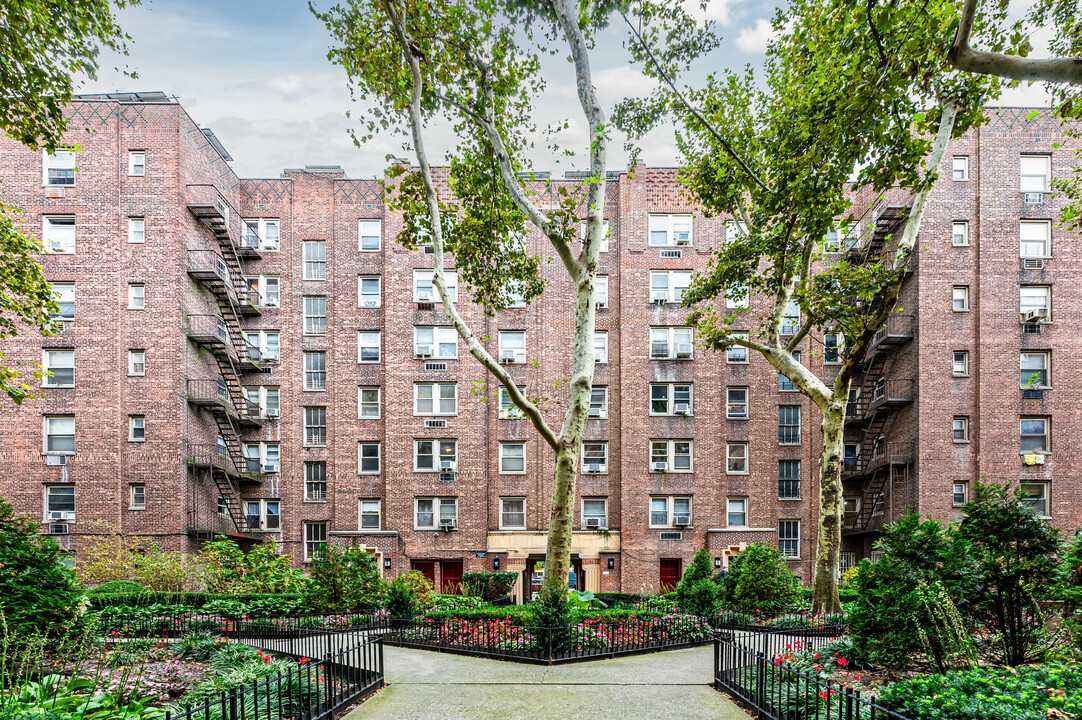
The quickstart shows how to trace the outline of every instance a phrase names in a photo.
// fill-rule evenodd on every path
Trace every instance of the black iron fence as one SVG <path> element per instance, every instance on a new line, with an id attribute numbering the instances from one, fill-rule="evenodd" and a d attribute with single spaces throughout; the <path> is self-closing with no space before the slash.
<path id="1" fill-rule="evenodd" d="M 192 633 L 205 632 L 238 641 L 258 641 L 266 649 L 289 653 L 290 641 L 300 638 L 330 638 L 335 635 L 388 628 L 386 611 L 370 610 L 343 614 L 280 616 L 260 618 L 238 618 L 214 612 L 190 611 L 173 614 L 155 614 L 152 610 L 133 616 L 129 614 L 103 614 L 101 633 L 107 640 L 121 641 L 136 638 L 180 638 Z M 325 652 L 332 652 L 340 643 L 326 645 Z"/>

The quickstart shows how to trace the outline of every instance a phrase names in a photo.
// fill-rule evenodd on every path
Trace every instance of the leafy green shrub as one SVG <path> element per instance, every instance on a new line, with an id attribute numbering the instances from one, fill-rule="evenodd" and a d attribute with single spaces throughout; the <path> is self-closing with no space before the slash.
<path id="1" fill-rule="evenodd" d="M 420 571 L 413 570 L 399 575 L 390 584 L 386 593 L 386 608 L 392 618 L 411 618 L 430 610 L 434 604 L 432 584 L 424 576 Z"/>
<path id="2" fill-rule="evenodd" d="M 261 602 L 300 604 L 302 596 L 298 594 L 237 594 L 233 595 L 204 593 L 163 593 L 155 592 L 133 593 L 113 593 L 101 594 L 93 591 L 88 594 L 92 608 L 98 610 L 110 607 L 143 608 L 155 606 L 159 607 L 182 606 L 188 609 L 199 609 L 209 602 L 220 600 L 242 603 L 249 607 L 259 607 Z"/>
<path id="3" fill-rule="evenodd" d="M 140 583 L 123 580 L 116 580 L 103 583 L 94 588 L 91 592 L 98 594 L 133 593 L 142 593 L 147 591 Z"/>
<path id="4" fill-rule="evenodd" d="M 881 693 L 880 700 L 896 711 L 914 720 L 1043 720 L 1074 717 L 1082 713 L 1082 669 L 1057 664 L 1026 667 L 972 670 L 920 677 L 892 684 Z"/>
<path id="5" fill-rule="evenodd" d="M 677 600 L 676 599 L 676 592 L 653 596 L 645 600 L 645 607 L 649 610 L 664 612 L 672 612 L 676 611 Z"/>
<path id="6" fill-rule="evenodd" d="M 480 597 L 440 594 L 435 594 L 433 597 L 434 602 L 433 609 L 439 611 L 448 611 L 478 608 L 483 606 L 484 602 Z"/>
<path id="7" fill-rule="evenodd" d="M 766 544 L 752 544 L 730 560 L 728 570 L 721 583 L 721 601 L 723 605 L 747 612 L 771 615 L 788 611 L 797 604 L 801 596 L 799 580 L 791 571 L 776 547 Z"/>
<path id="8" fill-rule="evenodd" d="M 469 572 L 462 575 L 462 591 L 464 595 L 479 597 L 486 602 L 490 602 L 508 595 L 512 589 L 519 575 L 514 572 Z"/>
<path id="9" fill-rule="evenodd" d="M 720 587 L 713 581 L 714 572 L 712 560 L 706 548 L 702 547 L 696 553 L 676 587 L 676 606 L 681 612 L 701 616 L 712 616 L 718 611 Z"/>
<path id="10" fill-rule="evenodd" d="M 39 636 L 55 639 L 62 636 L 75 625 L 85 608 L 75 574 L 60 563 L 61 551 L 55 540 L 41 534 L 39 521 L 29 517 L 15 515 L 13 508 L 6 500 L 0 497 L 0 568 L 5 569 L 0 575 L 0 612 L 6 625 L 0 631 L 17 642 Z"/>
<path id="11" fill-rule="evenodd" d="M 165 549 L 162 545 L 150 539 L 126 533 L 117 525 L 102 520 L 90 523 L 98 529 L 76 559 L 76 568 L 79 578 L 87 585 L 98 586 L 110 581 L 133 581 L 153 591 L 174 592 L 201 588 L 203 580 L 202 569 L 196 557 L 177 551 Z"/>
<path id="12" fill-rule="evenodd" d="M 629 605 L 636 605 L 640 603 L 644 600 L 644 596 L 634 593 L 603 592 L 599 593 L 595 593 L 595 596 L 610 607 L 615 607 L 620 604 Z"/>
<path id="13" fill-rule="evenodd" d="M 875 669 L 875 664 L 870 656 L 854 644 L 850 638 L 842 637 L 820 647 L 816 651 L 821 657 L 830 658 L 836 654 L 847 660 L 846 670 L 859 672 Z"/>
<path id="14" fill-rule="evenodd" d="M 252 661 L 262 654 L 259 650 L 250 646 L 234 642 L 227 642 L 215 650 L 209 657 L 209 663 L 217 672 L 222 673 L 242 666 Z"/>
<path id="15" fill-rule="evenodd" d="M 198 632 L 189 634 L 177 642 L 173 648 L 179 657 L 202 662 L 207 662 L 220 649 L 227 645 L 228 641 L 214 633 L 204 632 Z"/>
<path id="16" fill-rule="evenodd" d="M 233 594 L 252 593 L 301 593 L 307 583 L 302 571 L 291 567 L 290 558 L 279 554 L 277 543 L 269 540 L 257 544 L 246 553 L 242 552 L 236 543 L 222 536 L 218 536 L 212 541 L 204 544 L 200 558 L 208 590 L 215 593 Z"/>
<path id="17" fill-rule="evenodd" d="M 304 596 L 307 606 L 320 611 L 345 612 L 376 607 L 382 604 L 385 587 L 374 555 L 358 547 L 343 548 L 326 544 L 317 551 L 312 563 L 311 578 L 305 590 Z M 431 606 L 430 598 L 426 607 Z"/>
<path id="18" fill-rule="evenodd" d="M 514 625 L 523 627 L 540 625 L 537 615 L 539 603 L 530 603 L 525 605 L 496 608 L 487 607 L 449 611 L 434 610 L 426 613 L 424 617 L 439 620 L 445 620 L 457 618 L 468 620 L 497 620 L 510 619 Z"/>

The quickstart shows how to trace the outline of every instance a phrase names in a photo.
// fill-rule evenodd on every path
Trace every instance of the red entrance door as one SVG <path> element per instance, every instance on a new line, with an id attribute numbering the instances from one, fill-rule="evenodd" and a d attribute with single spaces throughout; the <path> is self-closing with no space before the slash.
<path id="1" fill-rule="evenodd" d="M 454 561 L 450 560 L 445 560 L 441 562 L 441 578 L 442 582 L 441 591 L 444 594 L 460 594 L 463 571 L 463 564 L 461 560 Z"/>
<path id="2" fill-rule="evenodd" d="M 435 587 L 435 562 L 430 560 L 413 560 L 410 567 L 414 570 L 420 571 L 427 580 Z"/>
<path id="3" fill-rule="evenodd" d="M 660 561 L 660 588 L 662 593 L 666 593 L 674 591 L 681 576 L 681 564 L 682 562 L 680 558 L 662 558 Z"/>

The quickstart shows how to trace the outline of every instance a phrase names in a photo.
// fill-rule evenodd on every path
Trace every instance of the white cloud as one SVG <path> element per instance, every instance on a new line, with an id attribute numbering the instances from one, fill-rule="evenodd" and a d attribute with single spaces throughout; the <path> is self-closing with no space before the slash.
<path id="1" fill-rule="evenodd" d="M 288 74 L 290 75 L 277 76 L 270 79 L 266 84 L 269 89 L 280 94 L 287 99 L 295 99 L 308 92 L 312 77 L 311 74 Z"/>
<path id="2" fill-rule="evenodd" d="M 774 32 L 770 21 L 765 19 L 758 19 L 754 25 L 741 30 L 736 39 L 736 44 L 741 51 L 751 54 L 758 53 L 765 53 L 767 45 Z"/>
<path id="3" fill-rule="evenodd" d="M 711 20 L 723 26 L 730 26 L 736 17 L 734 10 L 744 0 L 709 0 L 704 11 L 697 0 L 693 0 L 685 5 L 685 9 L 693 16 L 701 20 Z"/>

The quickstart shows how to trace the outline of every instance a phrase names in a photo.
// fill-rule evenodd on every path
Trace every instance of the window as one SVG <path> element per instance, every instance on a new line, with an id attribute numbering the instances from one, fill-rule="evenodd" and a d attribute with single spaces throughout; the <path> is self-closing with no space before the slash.
<path id="1" fill-rule="evenodd" d="M 844 355 L 846 346 L 845 336 L 840 333 L 829 333 L 824 336 L 824 363 L 831 364 L 836 364 L 840 363 Z"/>
<path id="2" fill-rule="evenodd" d="M 727 498 L 727 515 L 726 522 L 728 527 L 747 527 L 747 512 L 748 502 L 747 498 Z"/>
<path id="3" fill-rule="evenodd" d="M 327 523 L 323 522 L 304 522 L 305 536 L 304 561 L 311 561 L 315 556 L 318 550 L 326 545 L 327 539 Z"/>
<path id="4" fill-rule="evenodd" d="M 129 350 L 128 357 L 128 376 L 145 376 L 146 372 L 146 354 L 145 350 Z"/>
<path id="5" fill-rule="evenodd" d="M 1050 452 L 1049 433 L 1050 418 L 1045 417 L 1022 417 L 1020 421 L 1021 437 L 1021 453 L 1046 453 Z"/>
<path id="6" fill-rule="evenodd" d="M 457 524 L 457 498 L 415 498 L 415 529 L 434 529 L 439 527 L 454 528 Z"/>
<path id="7" fill-rule="evenodd" d="M 501 363 L 513 363 L 520 364 L 526 362 L 525 338 L 525 332 L 517 331 L 500 331 L 498 336 L 499 352 L 499 359 Z"/>
<path id="8" fill-rule="evenodd" d="M 779 444 L 784 445 L 797 445 L 801 444 L 801 425 L 800 406 L 789 406 L 787 405 L 778 407 L 778 434 Z"/>
<path id="9" fill-rule="evenodd" d="M 779 462 L 779 487 L 778 496 L 780 500 L 799 500 L 801 496 L 800 493 L 800 460 L 784 460 Z"/>
<path id="10" fill-rule="evenodd" d="M 519 419 L 523 417 L 522 411 L 513 402 L 510 393 L 502 385 L 499 389 L 499 419 Z M 525 386 L 516 386 L 520 393 L 525 393 Z"/>
<path id="11" fill-rule="evenodd" d="M 133 151 L 128 152 L 128 176 L 145 176 L 145 151 Z"/>
<path id="12" fill-rule="evenodd" d="M 280 410 L 280 388 L 259 386 L 244 389 L 247 401 L 252 409 L 250 413 L 254 412 L 256 417 L 278 417 Z M 220 389 L 224 389 L 224 381 L 219 381 Z"/>
<path id="13" fill-rule="evenodd" d="M 588 416 L 592 418 L 608 418 L 608 390 L 606 386 L 594 386 L 591 390 L 591 394 L 590 407 Z"/>
<path id="14" fill-rule="evenodd" d="M 683 328 L 666 327 L 662 328 L 650 328 L 650 357 L 655 360 L 676 359 L 692 359 L 694 354 L 694 333 L 692 328 Z"/>
<path id="15" fill-rule="evenodd" d="M 726 310 L 748 310 L 750 301 L 748 289 L 746 284 L 739 284 L 726 289 L 725 296 Z"/>
<path id="16" fill-rule="evenodd" d="M 43 150 L 43 185 L 50 186 L 74 186 L 77 166 L 74 152 L 70 150 L 57 150 L 53 155 Z"/>
<path id="17" fill-rule="evenodd" d="M 651 301 L 660 301 L 678 303 L 682 302 L 683 297 L 691 285 L 692 271 L 652 271 L 650 275 Z"/>
<path id="18" fill-rule="evenodd" d="M 598 332 L 594 334 L 594 355 L 595 363 L 604 364 L 608 364 L 608 336 L 607 332 Z"/>
<path id="19" fill-rule="evenodd" d="M 419 326 L 414 328 L 414 354 L 421 358 L 456 359 L 457 355 L 458 332 L 452 327 L 423 327 Z"/>
<path id="20" fill-rule="evenodd" d="M 129 510 L 144 510 L 146 506 L 145 484 L 131 484 L 129 487 Z"/>
<path id="21" fill-rule="evenodd" d="M 360 252 L 378 252 L 381 248 L 382 222 L 378 219 L 362 219 L 358 221 L 359 233 L 359 243 L 358 247 Z"/>
<path id="22" fill-rule="evenodd" d="M 141 244 L 145 242 L 145 219 L 141 217 L 131 217 L 128 221 L 128 243 L 133 244 Z"/>
<path id="23" fill-rule="evenodd" d="M 66 387 L 74 387 L 74 350 L 44 350 L 43 355 L 43 369 L 42 386 L 55 388 Z"/>
<path id="24" fill-rule="evenodd" d="M 59 312 L 51 315 L 54 319 L 65 320 L 75 319 L 75 285 L 72 283 L 51 283 L 50 286 L 54 295 L 54 300 L 59 307 Z"/>
<path id="25" fill-rule="evenodd" d="M 245 279 L 249 292 L 256 293 L 258 297 L 250 299 L 249 302 L 257 305 L 261 302 L 264 307 L 280 307 L 280 279 L 276 276 L 269 276 L 259 275 L 247 277 Z"/>
<path id="26" fill-rule="evenodd" d="M 690 215 L 649 215 L 649 246 L 690 246 L 692 242 L 692 219 Z"/>
<path id="27" fill-rule="evenodd" d="M 952 223 L 952 246 L 969 246 L 968 233 L 968 222 L 964 221 L 957 221 Z"/>
<path id="28" fill-rule="evenodd" d="M 220 516 L 227 517 L 229 514 L 229 507 L 227 502 L 223 496 L 219 495 L 217 499 L 217 514 Z"/>
<path id="29" fill-rule="evenodd" d="M 603 227 L 602 231 L 603 237 L 600 244 L 599 252 L 604 253 L 609 252 L 610 225 L 608 220 L 603 220 Z M 579 226 L 579 235 L 580 239 L 585 238 L 586 221 L 582 219 Z"/>
<path id="30" fill-rule="evenodd" d="M 650 500 L 650 527 L 690 526 L 691 522 L 691 498 L 684 496 L 652 496 Z"/>
<path id="31" fill-rule="evenodd" d="M 381 527 L 381 500 L 359 500 L 359 526 L 361 530 L 379 530 Z"/>
<path id="32" fill-rule="evenodd" d="M 500 473 L 509 474 L 520 474 L 525 473 L 525 462 L 524 443 L 500 443 L 499 469 Z"/>
<path id="33" fill-rule="evenodd" d="M 1050 243 L 1051 225 L 1050 221 L 1020 221 L 1020 256 L 1024 258 L 1041 258 L 1050 257 Z"/>
<path id="34" fill-rule="evenodd" d="M 146 437 L 145 432 L 145 416 L 129 415 L 129 432 L 128 441 L 140 443 L 145 441 Z"/>
<path id="35" fill-rule="evenodd" d="M 305 407 L 304 411 L 305 433 L 305 446 L 326 446 L 327 436 L 326 407 Z"/>
<path id="36" fill-rule="evenodd" d="M 274 252 L 280 250 L 280 223 L 278 219 L 265 219 L 243 219 L 242 224 L 242 247 Z"/>
<path id="37" fill-rule="evenodd" d="M 428 440 L 415 440 L 414 472 L 454 472 L 457 468 L 457 441 L 452 439 Z"/>
<path id="38" fill-rule="evenodd" d="M 952 168 L 953 174 L 952 176 L 954 181 L 968 181 L 969 177 L 969 160 L 968 156 L 954 156 L 952 159 Z"/>
<path id="39" fill-rule="evenodd" d="M 326 462 L 321 461 L 304 463 L 305 493 L 305 501 L 325 501 L 327 497 L 327 469 Z"/>
<path id="40" fill-rule="evenodd" d="M 583 529 L 607 528 L 607 499 L 603 498 L 583 498 L 582 503 L 582 516 L 583 520 L 582 525 Z M 591 522 L 592 519 L 597 522 Z"/>
<path id="41" fill-rule="evenodd" d="M 1022 483 L 1020 487 L 1022 494 L 1021 504 L 1034 510 L 1039 516 L 1046 517 L 1050 516 L 1048 501 L 1048 485 L 1045 483 Z"/>
<path id="42" fill-rule="evenodd" d="M 358 307 L 363 308 L 373 308 L 380 307 L 381 303 L 381 277 L 377 275 L 372 276 L 358 276 Z"/>
<path id="43" fill-rule="evenodd" d="M 748 348 L 741 345 L 733 344 L 728 347 L 726 354 L 726 362 L 729 364 L 745 364 L 749 363 Z M 732 337 L 746 340 L 748 336 L 747 333 L 734 333 Z"/>
<path id="44" fill-rule="evenodd" d="M 969 443 L 969 420 L 968 416 L 955 416 L 953 419 L 953 441 L 956 443 Z"/>
<path id="45" fill-rule="evenodd" d="M 304 258 L 303 279 L 307 281 L 319 281 L 326 280 L 326 242 L 322 240 L 307 240 L 303 242 Z"/>
<path id="46" fill-rule="evenodd" d="M 381 414 L 381 400 L 380 396 L 381 392 L 380 387 L 376 386 L 363 386 L 358 388 L 358 419 L 378 419 Z"/>
<path id="47" fill-rule="evenodd" d="M 45 254 L 74 254 L 76 250 L 76 231 L 74 214 L 65 216 L 46 216 L 43 220 L 43 245 Z"/>
<path id="48" fill-rule="evenodd" d="M 582 468 L 583 472 L 592 473 L 607 473 L 607 442 L 583 442 L 582 449 Z"/>
<path id="49" fill-rule="evenodd" d="M 969 286 L 953 286 L 952 299 L 953 304 L 952 308 L 954 312 L 968 312 L 970 308 L 969 303 Z"/>
<path id="50" fill-rule="evenodd" d="M 596 275 L 594 284 L 595 292 L 595 304 L 597 308 L 606 308 L 609 306 L 608 275 Z M 524 302 L 522 305 L 514 305 L 514 307 L 524 306 Z"/>
<path id="51" fill-rule="evenodd" d="M 856 225 L 851 224 L 831 228 L 826 234 L 822 244 L 823 253 L 835 253 L 850 249 L 856 246 L 858 238 Z"/>
<path id="52" fill-rule="evenodd" d="M 651 440 L 651 472 L 691 472 L 693 456 L 691 440 Z"/>
<path id="53" fill-rule="evenodd" d="M 75 454 L 75 420 L 74 415 L 54 415 L 44 417 L 44 433 L 45 437 L 44 450 L 45 454 Z"/>
<path id="54" fill-rule="evenodd" d="M 322 336 L 326 334 L 326 296 L 307 296 L 303 298 L 304 308 L 304 335 L 309 336 Z"/>
<path id="55" fill-rule="evenodd" d="M 779 546 L 779 552 L 783 557 L 790 558 L 800 558 L 800 522 L 796 520 L 780 520 L 778 528 Z"/>
<path id="56" fill-rule="evenodd" d="M 726 415 L 727 419 L 748 419 L 748 388 L 744 387 L 729 387 L 727 390 L 727 408 Z"/>
<path id="57" fill-rule="evenodd" d="M 433 283 L 434 270 L 414 270 L 413 301 L 417 303 L 433 303 L 441 301 Z M 443 272 L 448 293 L 452 303 L 457 303 L 457 272 L 453 270 Z"/>
<path id="58" fill-rule="evenodd" d="M 381 457 L 380 444 L 377 442 L 359 442 L 358 459 L 358 475 L 379 474 L 381 469 Z"/>
<path id="59" fill-rule="evenodd" d="M 128 310 L 141 310 L 145 309 L 145 285 L 132 283 L 128 287 Z"/>
<path id="60" fill-rule="evenodd" d="M 1051 173 L 1051 157 L 1047 155 L 1022 155 L 1020 159 L 1020 188 L 1023 193 L 1045 193 L 1049 191 L 1049 181 Z"/>
<path id="61" fill-rule="evenodd" d="M 326 391 L 326 352 L 309 352 L 307 351 L 303 353 L 304 359 L 304 391 Z"/>
<path id="62" fill-rule="evenodd" d="M 1051 288 L 1047 286 L 1020 286 L 1020 312 L 1023 319 L 1034 318 L 1039 322 L 1041 320 L 1050 321 L 1050 294 Z"/>
<path id="63" fill-rule="evenodd" d="M 453 383 L 446 384 L 414 384 L 414 416 L 450 416 L 457 415 L 457 385 Z"/>
<path id="64" fill-rule="evenodd" d="M 280 444 L 276 442 L 259 442 L 244 445 L 248 473 L 280 473 Z M 224 440 L 219 436 L 219 453 L 226 453 Z"/>
<path id="65" fill-rule="evenodd" d="M 692 386 L 688 384 L 651 384 L 650 389 L 650 415 L 692 415 Z"/>
<path id="66" fill-rule="evenodd" d="M 525 508 L 525 498 L 500 498 L 500 529 L 526 529 Z"/>
<path id="67" fill-rule="evenodd" d="M 1050 388 L 1049 367 L 1050 354 L 1046 352 L 1022 352 L 1020 356 L 1021 371 L 1020 376 L 1020 383 L 1022 388 L 1031 389 Z"/>
<path id="68" fill-rule="evenodd" d="M 75 486 L 69 485 L 58 485 L 46 486 L 46 517 L 50 519 L 74 519 L 75 509 Z"/>
<path id="69" fill-rule="evenodd" d="M 796 301 L 790 300 L 787 304 L 779 329 L 780 334 L 785 335 L 794 335 L 799 331 L 800 325 L 800 309 Z"/>
<path id="70" fill-rule="evenodd" d="M 244 500 L 246 522 L 249 529 L 260 531 L 280 531 L 281 525 L 280 501 L 276 500 Z"/>
<path id="71" fill-rule="evenodd" d="M 953 483 L 953 498 L 952 502 L 953 506 L 958 507 L 966 504 L 968 495 L 968 483 Z"/>
<path id="72" fill-rule="evenodd" d="M 245 336 L 249 358 L 256 361 L 271 362 L 278 362 L 280 357 L 280 337 L 277 331 L 246 332 Z"/>
<path id="73" fill-rule="evenodd" d="M 969 377 L 969 355 L 968 351 L 953 351 L 952 373 L 954 377 Z"/>
<path id="74" fill-rule="evenodd" d="M 748 443 L 740 442 L 727 443 L 727 474 L 748 474 Z"/>
<path id="75" fill-rule="evenodd" d="M 372 364 L 381 362 L 381 333 L 362 331 L 358 333 L 358 363 L 365 364 Z"/>

